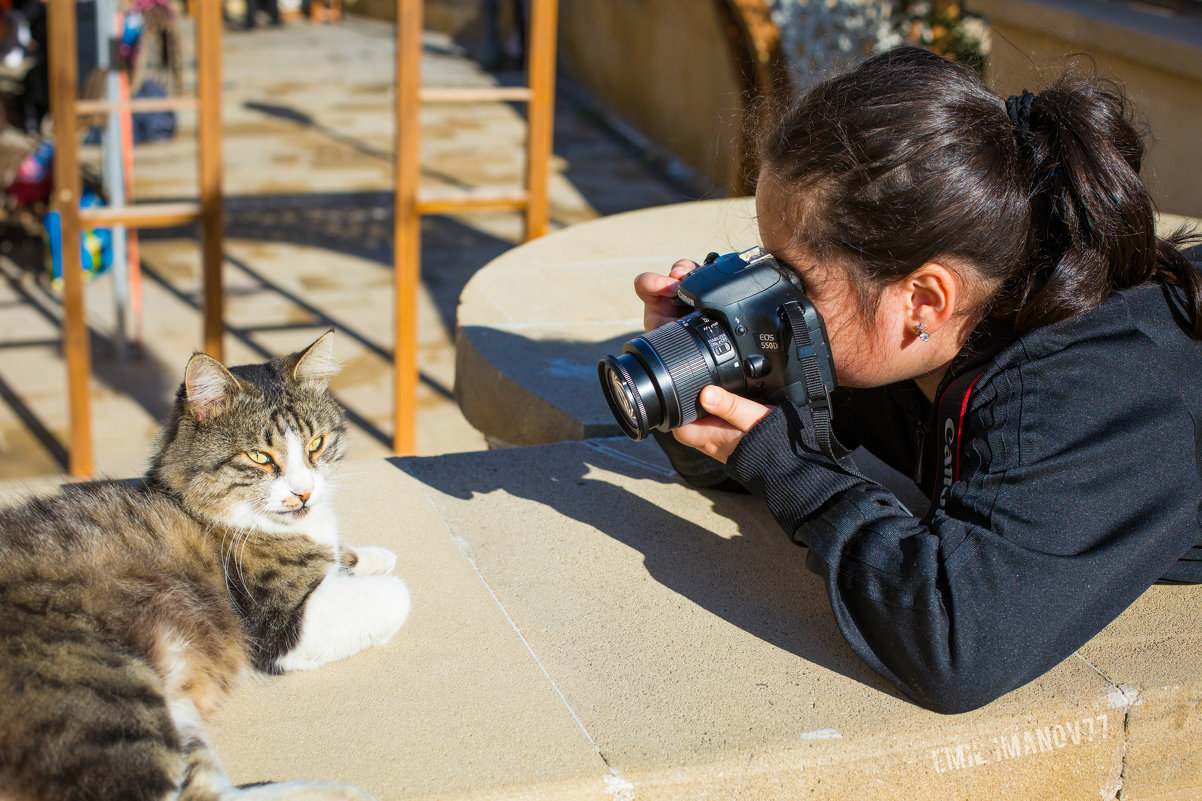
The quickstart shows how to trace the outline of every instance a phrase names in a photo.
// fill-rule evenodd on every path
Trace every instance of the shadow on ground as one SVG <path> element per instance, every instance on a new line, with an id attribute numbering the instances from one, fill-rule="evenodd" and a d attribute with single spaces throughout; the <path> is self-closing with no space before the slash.
<path id="1" fill-rule="evenodd" d="M 738 536 L 727 539 L 606 479 L 603 473 L 615 473 L 634 479 L 671 484 L 679 482 L 669 471 L 630 456 L 632 446 L 624 441 L 594 440 L 579 444 L 567 454 L 545 452 L 564 445 L 542 446 L 506 451 L 505 470 L 495 469 L 495 454 L 479 453 L 391 461 L 425 484 L 453 498 L 473 501 L 476 516 L 501 520 L 513 511 L 495 508 L 505 497 L 486 498 L 498 490 L 548 507 L 640 552 L 650 577 L 704 609 L 764 641 L 884 693 L 901 697 L 853 654 L 836 627 L 822 580 L 804 570 L 805 552 L 789 541 L 757 498 L 724 492 L 695 490 L 698 507 L 737 523 Z M 494 585 L 512 581 L 500 588 L 512 600 L 543 593 L 495 569 L 490 560 L 523 559 L 521 554 L 494 555 L 495 549 L 480 546 L 489 533 L 472 533 L 472 557 Z M 533 529 L 529 547 L 571 550 L 571 546 L 548 540 L 581 536 L 579 529 L 560 525 Z M 590 570 L 582 563 L 544 581 L 589 579 L 572 575 Z M 662 461 L 651 442 L 636 447 L 652 449 L 651 459 Z M 499 534 L 511 548 L 515 547 L 512 532 Z M 453 515 L 447 515 L 455 536 Z"/>
<path id="2" fill-rule="evenodd" d="M 182 376 L 183 366 L 176 368 L 163 364 L 150 350 L 130 350 L 118 356 L 114 341 L 90 328 L 88 332 L 93 380 L 114 391 L 130 396 L 155 420 L 164 420 L 170 412 L 175 391 Z M 32 310 L 55 331 L 61 331 L 61 296 L 51 289 L 42 268 L 42 240 L 6 226 L 0 235 L 9 246 L 0 276 L 17 304 Z M 66 447 L 24 401 L 4 377 L 0 375 L 0 399 L 26 428 L 33 439 L 45 449 L 47 455 L 63 470 L 69 465 Z M 29 347 L 53 347 L 61 364 L 63 342 L 60 334 L 52 338 L 7 340 L 0 343 L 0 350 L 17 350 Z"/>
<path id="3" fill-rule="evenodd" d="M 351 256 L 379 265 L 382 270 L 393 271 L 393 193 L 369 192 L 240 196 L 225 199 L 225 238 L 279 243 L 326 250 Z M 422 283 L 432 298 L 448 336 L 453 336 L 459 295 L 472 274 L 514 245 L 445 216 L 422 217 Z M 226 254 L 225 261 L 301 307 L 311 309 L 322 325 L 323 313 L 285 289 L 263 270 Z M 195 231 L 192 227 L 147 230 L 140 234 L 145 240 L 195 238 Z"/>

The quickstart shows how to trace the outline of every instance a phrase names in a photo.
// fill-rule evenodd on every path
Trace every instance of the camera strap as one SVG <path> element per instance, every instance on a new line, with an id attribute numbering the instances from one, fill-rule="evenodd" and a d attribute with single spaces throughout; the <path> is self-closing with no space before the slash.
<path id="1" fill-rule="evenodd" d="M 854 475 L 861 475 L 849 457 L 849 453 L 838 441 L 833 432 L 831 403 L 828 389 L 822 380 L 813 343 L 801 309 L 796 301 L 790 301 L 783 305 L 786 320 L 790 327 L 806 393 L 805 402 L 796 404 L 803 415 L 808 416 L 819 448 L 823 454 Z"/>
<path id="2" fill-rule="evenodd" d="M 960 459 L 963 446 L 964 422 L 970 396 L 986 365 L 982 364 L 959 375 L 947 385 L 938 402 L 938 423 L 940 468 L 927 514 L 945 508 L 950 487 L 960 478 Z"/>

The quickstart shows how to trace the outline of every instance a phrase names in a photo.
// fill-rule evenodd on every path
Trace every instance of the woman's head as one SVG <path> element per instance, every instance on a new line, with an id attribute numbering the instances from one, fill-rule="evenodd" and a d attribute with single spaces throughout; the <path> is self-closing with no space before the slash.
<path id="1" fill-rule="evenodd" d="M 1115 289 L 1154 280 L 1194 283 L 1195 296 L 1202 294 L 1202 283 L 1173 267 L 1174 248 L 1156 239 L 1152 204 L 1138 175 L 1144 149 L 1128 103 L 1114 86 L 1096 78 L 1064 77 L 1038 95 L 1025 94 L 1008 103 L 990 91 L 972 71 L 918 48 L 901 48 L 875 56 L 848 73 L 817 85 L 800 98 L 763 139 L 760 194 L 788 229 L 789 246 L 798 258 L 845 271 L 856 291 L 860 313 L 875 326 L 888 292 L 931 264 L 946 270 L 954 284 L 956 307 L 938 326 L 951 322 L 964 337 L 985 314 L 1012 319 L 1018 331 L 1029 330 L 1095 307 Z"/>

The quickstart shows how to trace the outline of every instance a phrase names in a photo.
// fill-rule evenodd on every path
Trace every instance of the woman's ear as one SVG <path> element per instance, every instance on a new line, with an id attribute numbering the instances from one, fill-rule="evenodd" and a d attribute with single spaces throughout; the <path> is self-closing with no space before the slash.
<path id="1" fill-rule="evenodd" d="M 903 282 L 902 291 L 909 328 L 917 338 L 919 330 L 931 336 L 952 319 L 963 300 L 962 284 L 957 272 L 941 262 L 928 262 L 910 274 Z"/>

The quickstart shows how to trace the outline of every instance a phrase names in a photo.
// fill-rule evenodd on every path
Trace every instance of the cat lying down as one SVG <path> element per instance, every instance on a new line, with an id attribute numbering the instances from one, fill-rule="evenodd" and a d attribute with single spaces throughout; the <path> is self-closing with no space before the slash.
<path id="1" fill-rule="evenodd" d="M 314 668 L 390 639 L 405 621 L 411 605 L 406 585 L 391 574 L 396 556 L 383 548 L 342 546 L 329 498 L 335 466 L 347 450 L 344 414 L 326 387 L 334 368 L 331 330 L 303 352 L 229 370 L 207 355 L 193 355 L 145 479 L 140 486 L 114 483 L 66 486 L 61 493 L 0 512 L 0 801 L 63 801 L 79 799 L 360 799 L 368 796 L 346 785 L 292 782 L 233 788 L 206 737 L 202 720 L 250 670 L 271 674 Z"/>

